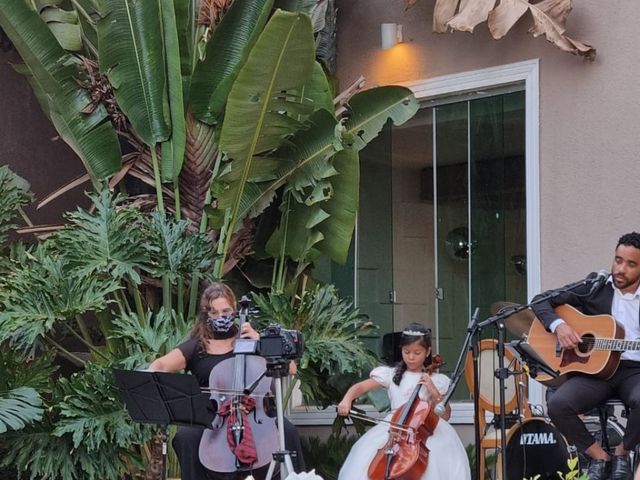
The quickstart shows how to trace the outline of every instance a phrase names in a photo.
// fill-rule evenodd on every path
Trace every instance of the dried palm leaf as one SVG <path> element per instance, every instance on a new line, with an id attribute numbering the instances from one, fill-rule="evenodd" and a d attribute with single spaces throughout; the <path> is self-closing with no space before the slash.
<path id="1" fill-rule="evenodd" d="M 473 32 L 474 27 L 486 20 L 493 39 L 499 39 L 505 36 L 515 24 L 528 11 L 532 14 L 534 25 L 528 30 L 535 37 L 544 35 L 546 39 L 562 50 L 573 54 L 583 56 L 590 60 L 595 59 L 596 51 L 592 46 L 573 39 L 565 35 L 567 18 L 572 9 L 571 0 L 545 0 L 535 3 L 531 3 L 527 0 L 501 0 L 497 6 L 498 0 L 436 0 L 433 17 L 433 28 L 434 32 L 442 33 L 451 30 Z"/>
<path id="2" fill-rule="evenodd" d="M 78 186 L 90 181 L 90 177 L 88 174 L 84 174 L 68 182 L 55 190 L 43 198 L 36 206 L 36 210 L 38 210 L 60 196 Z"/>
<path id="3" fill-rule="evenodd" d="M 473 2 L 469 2 L 465 5 L 461 5 L 460 12 L 447 22 L 447 26 L 453 30 L 473 32 L 473 29 L 479 24 L 486 21 L 489 14 L 496 4 L 496 0 L 477 0 Z"/>
<path id="4" fill-rule="evenodd" d="M 239 231 L 234 234 L 229 245 L 229 250 L 223 269 L 223 274 L 226 274 L 230 271 L 243 260 L 254 253 L 253 244 L 254 240 L 255 224 L 253 219 L 246 218 L 243 222 L 243 224 Z"/>
<path id="5" fill-rule="evenodd" d="M 197 23 L 199 25 L 207 27 L 211 27 L 217 25 L 224 14 L 232 4 L 233 0 L 202 0 L 198 14 Z"/>
<path id="6" fill-rule="evenodd" d="M 453 18 L 458 8 L 459 0 L 436 0 L 433 15 L 433 31 L 437 33 L 445 33 L 448 31 L 447 22 Z"/>

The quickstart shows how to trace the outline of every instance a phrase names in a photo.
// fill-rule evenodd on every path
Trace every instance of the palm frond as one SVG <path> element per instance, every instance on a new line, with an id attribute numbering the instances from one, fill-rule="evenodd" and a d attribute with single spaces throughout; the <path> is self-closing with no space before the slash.
<path id="1" fill-rule="evenodd" d="M 35 389 L 28 387 L 21 387 L 5 392 L 0 392 L 0 434 L 5 433 L 8 429 L 19 430 L 28 424 L 40 420 L 44 411 L 41 399 L 39 395 Z"/>
<path id="2" fill-rule="evenodd" d="M 349 300 L 339 298 L 335 286 L 325 285 L 306 292 L 302 300 L 294 306 L 287 295 L 279 293 L 271 293 L 267 295 L 253 295 L 260 312 L 258 319 L 262 327 L 269 322 L 276 322 L 287 328 L 302 331 L 305 342 L 304 352 L 300 361 L 298 375 L 301 381 L 300 388 L 306 400 L 314 404 L 325 406 L 337 401 L 342 393 L 330 382 L 333 376 L 359 372 L 363 369 L 374 364 L 376 360 L 363 344 L 359 337 L 371 333 L 376 327 L 370 323 L 368 317 L 355 309 Z"/>
<path id="3" fill-rule="evenodd" d="M 212 268 L 215 254 L 211 240 L 204 234 L 194 233 L 189 230 L 190 222 L 184 220 L 178 221 L 168 218 L 160 212 L 154 212 L 151 216 L 151 221 L 149 227 L 149 232 L 154 250 L 157 252 L 153 266 L 147 269 L 152 275 L 159 277 L 165 275 L 173 284 L 179 278 L 185 278 L 195 272 L 203 275 Z"/>
<path id="4" fill-rule="evenodd" d="M 123 199 L 120 195 L 113 198 L 107 190 L 98 195 L 89 195 L 95 204 L 95 213 L 90 213 L 81 209 L 67 215 L 68 225 L 54 237 L 56 243 L 73 270 L 78 276 L 105 275 L 118 279 L 125 277 L 131 279 L 138 285 L 141 281 L 139 270 L 151 268 L 151 255 L 157 252 L 147 235 L 146 221 L 140 212 L 132 208 L 118 208 Z"/>
<path id="5" fill-rule="evenodd" d="M 146 311 L 146 318 L 141 320 L 135 313 L 120 316 L 113 320 L 112 338 L 116 338 L 122 341 L 128 354 L 127 358 L 120 360 L 124 368 L 131 369 L 138 368 L 154 359 L 167 353 L 178 344 L 185 340 L 188 335 L 190 327 L 181 316 L 172 311 L 168 311 L 162 308 L 155 315 L 150 311 Z"/>
<path id="6" fill-rule="evenodd" d="M 116 389 L 111 369 L 89 364 L 82 373 L 75 374 L 69 378 L 61 378 L 57 385 L 60 401 L 57 406 L 59 410 L 59 417 L 52 432 L 53 435 L 60 437 L 70 434 L 75 449 L 81 445 L 90 452 L 99 451 L 108 446 L 126 448 L 143 443 L 150 438 L 150 429 L 130 420 Z"/>
<path id="7" fill-rule="evenodd" d="M 40 344 L 45 336 L 56 328 L 57 323 L 89 311 L 103 311 L 107 305 L 107 296 L 121 287 L 114 278 L 101 279 L 91 274 L 81 275 L 74 272 L 67 261 L 50 248 L 52 242 L 47 241 L 39 245 L 30 256 L 30 261 L 22 265 L 7 279 L 5 288 L 0 292 L 0 341 L 8 341 L 14 348 L 33 350 Z"/>
<path id="8" fill-rule="evenodd" d="M 19 213 L 18 209 L 32 201 L 33 197 L 29 190 L 29 183 L 11 171 L 8 166 L 4 165 L 0 167 L 0 249 L 7 240 L 7 233 L 16 228 L 15 220 Z"/>

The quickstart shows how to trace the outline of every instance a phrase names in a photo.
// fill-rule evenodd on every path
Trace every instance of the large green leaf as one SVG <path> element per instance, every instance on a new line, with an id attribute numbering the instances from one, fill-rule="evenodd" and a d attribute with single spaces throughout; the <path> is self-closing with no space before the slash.
<path id="1" fill-rule="evenodd" d="M 221 208 L 231 208 L 231 218 L 228 229 L 230 233 L 235 232 L 235 226 L 242 217 L 238 215 L 241 210 L 244 190 L 250 177 L 254 160 L 260 162 L 254 156 L 274 149 L 282 143 L 284 137 L 293 131 L 292 126 L 299 123 L 287 113 L 290 106 L 294 117 L 299 110 L 300 104 L 287 97 L 287 91 L 298 89 L 308 81 L 312 73 L 314 62 L 314 47 L 310 21 L 307 15 L 277 11 L 268 23 L 251 52 L 230 93 L 220 139 L 221 148 L 231 159 L 232 174 L 238 179 L 231 182 L 231 195 L 219 199 Z M 231 235 L 227 235 L 224 251 L 226 252 Z"/>
<path id="2" fill-rule="evenodd" d="M 68 262 L 41 244 L 30 256 L 31 260 L 12 273 L 0 295 L 0 341 L 8 341 L 14 349 L 31 352 L 41 346 L 44 337 L 61 327 L 67 319 L 92 311 L 103 311 L 107 306 L 107 297 L 121 287 L 114 279 L 102 279 L 95 275 L 79 275 L 69 266 Z"/>
<path id="3" fill-rule="evenodd" d="M 0 434 L 5 433 L 8 429 L 19 430 L 28 424 L 32 422 L 40 420 L 44 411 L 40 397 L 35 389 L 28 387 L 21 387 L 7 392 L 0 392 Z"/>
<path id="4" fill-rule="evenodd" d="M 148 145 L 154 145 L 169 138 L 170 130 L 168 123 L 168 108 L 167 104 L 165 59 L 163 45 L 163 33 L 159 0 L 101 0 L 101 19 L 98 23 L 98 44 L 101 70 L 106 73 L 113 88 L 119 105 L 131 123 L 138 136 Z"/>
<path id="5" fill-rule="evenodd" d="M 82 50 L 81 26 L 79 21 L 78 14 L 74 11 L 66 11 L 59 8 L 51 6 L 43 9 L 40 14 L 60 44 L 65 50 L 77 52 Z"/>
<path id="6" fill-rule="evenodd" d="M 333 189 L 333 196 L 321 207 L 328 213 L 328 218 L 318 225 L 317 229 L 323 234 L 323 239 L 317 244 L 317 248 L 336 262 L 342 264 L 346 263 L 348 253 L 353 235 L 359 203 L 360 169 L 358 152 L 354 149 L 348 148 L 339 152 L 334 156 L 333 163 L 334 168 L 338 171 L 338 175 L 331 178 Z"/>
<path id="7" fill-rule="evenodd" d="M 32 195 L 29 189 L 29 184 L 23 179 L 14 173 L 5 165 L 0 166 L 0 248 L 4 246 L 8 233 L 17 225 L 13 222 L 19 214 L 19 208 L 29 203 L 32 199 Z"/>
<path id="8" fill-rule="evenodd" d="M 91 213 L 80 209 L 67 215 L 68 225 L 55 236 L 56 244 L 76 274 L 83 276 L 111 277 L 118 280 L 131 279 L 138 285 L 141 281 L 139 270 L 150 268 L 151 257 L 157 253 L 157 248 L 153 246 L 149 237 L 144 217 L 139 211 L 132 208 L 118 208 L 123 198 L 119 197 L 111 198 L 109 191 L 105 191 L 98 195 L 91 195 L 95 205 L 95 212 Z"/>
<path id="9" fill-rule="evenodd" d="M 343 141 L 359 150 L 378 134 L 390 117 L 397 126 L 413 116 L 417 110 L 418 104 L 410 90 L 403 87 L 378 87 L 358 94 L 349 102 L 345 127 L 341 127 L 330 113 L 324 110 L 317 110 L 295 134 L 285 146 L 272 154 L 279 162 L 274 174 L 275 180 L 269 182 L 249 183 L 244 188 L 238 214 L 239 218 L 260 213 L 271 201 L 276 190 L 288 182 L 294 182 L 298 190 L 308 185 L 313 185 L 313 178 L 322 178 L 316 173 L 324 171 L 326 163 L 334 154 L 343 148 Z M 220 205 L 226 206 L 237 193 L 233 182 L 227 191 L 223 192 L 219 199 Z"/>
<path id="10" fill-rule="evenodd" d="M 37 91 L 37 97 L 62 138 L 69 144 L 82 160 L 90 176 L 95 180 L 104 178 L 119 170 L 121 153 L 115 130 L 109 120 L 105 109 L 100 105 L 90 114 L 80 113 L 91 101 L 86 92 L 77 84 L 78 72 L 78 61 L 62 49 L 42 19 L 24 1 L 0 0 L 0 26 L 9 37 L 31 73 L 30 82 Z"/>
<path id="11" fill-rule="evenodd" d="M 149 240 L 154 250 L 154 262 L 152 266 L 148 267 L 147 271 L 157 278 L 163 276 L 173 283 L 196 272 L 203 274 L 210 270 L 213 262 L 214 253 L 212 242 L 206 234 L 193 232 L 189 230 L 191 223 L 185 220 L 176 221 L 167 217 L 160 212 L 154 212 L 151 217 L 148 233 Z"/>
<path id="12" fill-rule="evenodd" d="M 408 88 L 396 86 L 384 86 L 363 91 L 354 95 L 348 102 L 348 113 L 345 125 L 345 134 L 353 140 L 350 141 L 359 151 L 377 136 L 387 121 L 391 119 L 394 125 L 400 125 L 410 119 L 417 111 L 419 107 L 417 100 Z"/>
<path id="13" fill-rule="evenodd" d="M 351 373 L 360 373 L 365 367 L 375 364 L 375 359 L 362 342 L 360 337 L 371 333 L 376 327 L 369 321 L 367 316 L 355 309 L 350 301 L 340 298 L 334 286 L 326 285 L 307 290 L 302 299 L 294 303 L 287 295 L 279 293 L 271 293 L 267 296 L 263 295 L 254 295 L 254 299 L 259 309 L 258 326 L 265 326 L 269 323 L 276 322 L 287 328 L 302 331 L 305 341 L 305 348 L 299 364 L 298 376 L 302 382 L 300 387 L 306 399 L 314 404 L 326 406 L 339 400 L 342 393 L 331 386 L 331 377 L 338 374 Z"/>
<path id="14" fill-rule="evenodd" d="M 224 16 L 214 32 L 206 47 L 205 58 L 196 65 L 192 81 L 190 102 L 195 118 L 209 124 L 217 123 L 221 119 L 230 89 L 256 40 L 265 25 L 273 4 L 273 0 L 236 0 Z"/>
<path id="15" fill-rule="evenodd" d="M 176 20 L 176 14 L 173 2 L 163 2 L 161 6 L 164 41 L 166 52 L 166 58 L 168 89 L 168 97 L 171 122 L 171 138 L 162 144 L 162 165 L 161 172 L 163 182 L 173 181 L 177 184 L 179 174 L 183 164 L 186 142 L 185 104 L 184 105 L 178 34 Z"/>

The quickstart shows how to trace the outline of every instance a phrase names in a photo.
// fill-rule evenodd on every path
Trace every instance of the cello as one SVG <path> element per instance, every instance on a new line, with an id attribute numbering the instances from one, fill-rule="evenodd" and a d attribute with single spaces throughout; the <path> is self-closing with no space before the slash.
<path id="1" fill-rule="evenodd" d="M 219 407 L 211 429 L 205 429 L 200 443 L 199 452 L 200 461 L 207 469 L 218 472 L 231 472 L 256 469 L 268 464 L 278 447 L 278 435 L 275 417 L 267 413 L 268 399 L 271 395 L 271 378 L 264 376 L 267 367 L 266 360 L 262 357 L 245 353 L 235 353 L 234 357 L 222 361 L 212 369 L 209 378 L 210 399 Z M 238 315 L 241 323 L 248 321 L 248 301 L 243 297 Z M 264 401 L 255 401 L 262 397 Z"/>
<path id="2" fill-rule="evenodd" d="M 429 402 L 419 398 L 419 393 L 424 384 L 418 383 L 412 393 L 410 398 L 402 407 L 397 409 L 390 421 L 389 438 L 386 444 L 378 450 L 368 469 L 368 475 L 371 480 L 419 480 L 427 469 L 429 452 L 425 442 L 434 432 L 440 418 L 433 410 Z M 427 368 L 426 373 L 431 374 L 442 365 L 442 359 L 440 355 L 435 355 L 432 362 Z"/>

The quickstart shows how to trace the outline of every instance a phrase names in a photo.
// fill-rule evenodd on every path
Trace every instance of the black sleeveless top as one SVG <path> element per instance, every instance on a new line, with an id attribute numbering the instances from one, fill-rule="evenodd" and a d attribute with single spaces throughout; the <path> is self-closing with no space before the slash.
<path id="1" fill-rule="evenodd" d="M 209 387 L 209 378 L 211 371 L 216 365 L 222 361 L 234 357 L 233 350 L 223 354 L 211 354 L 206 352 L 200 351 L 198 339 L 192 338 L 181 344 L 176 347 L 182 352 L 186 360 L 186 370 L 195 376 L 200 386 L 205 388 Z"/>

